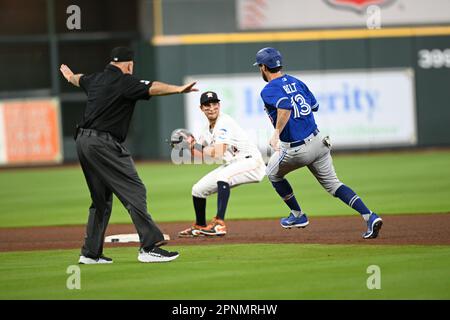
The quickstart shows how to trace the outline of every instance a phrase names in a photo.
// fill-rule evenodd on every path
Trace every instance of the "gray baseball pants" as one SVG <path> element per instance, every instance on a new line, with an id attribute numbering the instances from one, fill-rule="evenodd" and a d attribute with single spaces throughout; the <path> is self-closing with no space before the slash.
<path id="1" fill-rule="evenodd" d="M 86 130 L 79 133 L 76 142 L 78 157 L 91 195 L 92 203 L 89 209 L 89 216 L 86 228 L 85 241 L 81 251 L 82 255 L 93 258 L 98 258 L 102 253 L 105 234 L 112 210 L 113 192 L 128 211 L 138 233 L 142 249 L 151 250 L 154 246 L 165 239 L 147 211 L 146 194 L 146 189 L 138 175 L 134 163 L 127 149 L 105 132 L 101 134 L 91 130 Z"/>
<path id="2" fill-rule="evenodd" d="M 305 139 L 305 144 L 297 147 L 290 147 L 289 143 L 281 142 L 279 151 L 275 152 L 271 157 L 267 166 L 266 174 L 271 182 L 277 182 L 283 180 L 288 173 L 297 169 L 307 166 L 310 171 L 316 178 L 326 191 L 334 196 L 336 191 L 343 183 L 339 181 L 334 168 L 330 151 L 332 149 L 324 143 L 323 138 L 320 133 L 315 136 L 311 135 Z"/>

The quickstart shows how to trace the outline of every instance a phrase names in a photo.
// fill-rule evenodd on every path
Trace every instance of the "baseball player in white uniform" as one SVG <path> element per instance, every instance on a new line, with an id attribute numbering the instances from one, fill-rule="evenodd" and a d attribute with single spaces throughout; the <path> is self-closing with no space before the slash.
<path id="1" fill-rule="evenodd" d="M 224 220 L 226 210 L 230 194 L 230 188 L 243 184 L 260 182 L 264 177 L 266 168 L 261 154 L 257 147 L 248 137 L 247 133 L 228 115 L 220 112 L 220 100 L 215 92 L 208 91 L 202 94 L 200 100 L 200 108 L 208 120 L 208 123 L 197 142 L 192 136 L 191 145 L 191 151 L 194 157 L 205 159 L 209 158 L 217 160 L 221 159 L 223 164 L 199 180 L 192 188 L 193 201 L 196 217 L 196 221 L 193 226 L 178 233 L 180 237 L 215 236 L 222 236 L 226 234 L 227 230 Z M 217 213 L 210 224 L 206 225 L 206 197 L 218 192 Z"/>

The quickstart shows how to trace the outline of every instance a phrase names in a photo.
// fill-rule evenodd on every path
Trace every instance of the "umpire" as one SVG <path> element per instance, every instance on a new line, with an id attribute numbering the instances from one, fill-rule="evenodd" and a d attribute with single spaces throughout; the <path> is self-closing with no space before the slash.
<path id="1" fill-rule="evenodd" d="M 79 260 L 79 264 L 94 264 L 113 263 L 112 259 L 103 256 L 103 249 L 104 237 L 111 213 L 113 193 L 117 196 L 128 211 L 139 235 L 141 246 L 138 256 L 139 262 L 167 262 L 175 259 L 180 255 L 176 252 L 169 252 L 159 247 L 165 244 L 163 235 L 147 211 L 146 194 L 146 189 L 138 175 L 132 158 L 129 152 L 122 144 L 126 138 L 135 105 L 138 100 L 148 100 L 152 96 L 168 95 L 198 91 L 194 86 L 195 82 L 182 86 L 171 85 L 156 81 L 141 81 L 133 76 L 133 53 L 129 48 L 119 47 L 113 49 L 111 53 L 111 61 L 102 72 L 89 75 L 74 74 L 67 65 L 61 65 L 60 71 L 69 83 L 83 89 L 87 96 L 87 103 L 82 122 L 77 126 L 76 139 L 77 154 L 92 198 L 86 230 L 86 236 Z"/>

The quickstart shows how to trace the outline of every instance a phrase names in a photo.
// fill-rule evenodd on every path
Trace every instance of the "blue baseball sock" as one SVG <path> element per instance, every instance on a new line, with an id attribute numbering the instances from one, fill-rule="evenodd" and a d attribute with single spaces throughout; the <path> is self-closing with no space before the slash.
<path id="1" fill-rule="evenodd" d="M 228 183 L 222 181 L 218 181 L 217 183 L 218 187 L 217 210 L 217 218 L 224 220 L 226 210 L 230 194 L 230 187 Z"/>
<path id="2" fill-rule="evenodd" d="M 272 182 L 272 184 L 275 189 L 280 196 L 285 202 L 287 206 L 291 209 L 291 211 L 294 215 L 298 217 L 302 214 L 302 211 L 293 193 L 293 190 L 289 183 L 286 179 L 284 179 L 276 182 Z"/>
<path id="3" fill-rule="evenodd" d="M 369 216 L 372 212 L 371 210 L 366 207 L 366 206 L 356 193 L 350 188 L 345 185 L 340 186 L 335 193 L 335 197 L 337 197 L 343 201 L 345 203 L 360 213 L 367 222 Z"/>

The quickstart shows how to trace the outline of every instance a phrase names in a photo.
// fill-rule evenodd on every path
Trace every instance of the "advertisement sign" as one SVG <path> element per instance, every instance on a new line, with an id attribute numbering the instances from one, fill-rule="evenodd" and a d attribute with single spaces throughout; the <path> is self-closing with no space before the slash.
<path id="1" fill-rule="evenodd" d="M 56 163 L 62 161 L 59 103 L 57 99 L 35 99 L 31 100 L 18 100 L 4 101 L 0 102 L 0 165 L 11 164 Z"/>
<path id="2" fill-rule="evenodd" d="M 369 21 L 375 18 L 380 21 L 380 27 L 395 26 L 434 24 L 446 24 L 450 22 L 450 1 L 444 0 L 425 1 L 421 0 L 236 0 L 236 11 L 238 30 L 282 29 L 303 28 L 361 27 L 366 28 Z"/>
<path id="3" fill-rule="evenodd" d="M 334 148 L 348 149 L 355 148 L 364 149 L 378 147 L 415 145 L 417 141 L 415 110 L 414 75 L 412 69 L 358 70 L 315 72 L 288 72 L 303 81 L 315 95 L 319 104 L 319 111 L 314 116 L 322 134 L 331 136 Z M 243 74 L 209 76 L 190 76 L 186 81 L 197 80 L 200 92 L 210 90 L 216 92 L 221 100 L 221 110 L 234 118 L 249 134 L 262 150 L 266 150 L 273 128 L 265 112 L 260 93 L 265 83 L 256 71 L 253 75 Z M 187 128 L 198 135 L 207 124 L 206 119 L 199 107 L 199 94 L 185 95 L 185 111 Z"/>
<path id="4" fill-rule="evenodd" d="M 0 165 L 6 163 L 6 145 L 4 139 L 5 135 L 4 122 L 3 112 L 2 105 L 0 102 Z"/>

